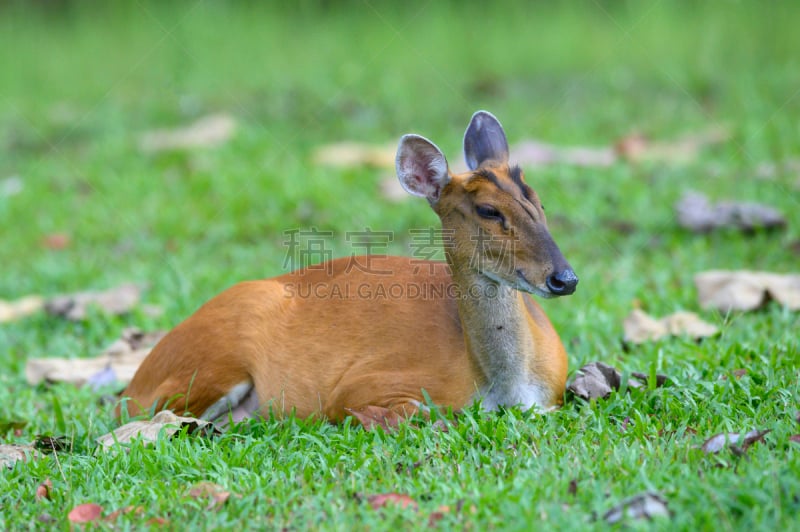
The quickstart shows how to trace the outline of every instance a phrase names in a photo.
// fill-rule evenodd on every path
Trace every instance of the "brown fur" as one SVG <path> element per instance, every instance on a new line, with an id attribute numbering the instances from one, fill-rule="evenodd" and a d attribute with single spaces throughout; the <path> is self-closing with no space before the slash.
<path id="1" fill-rule="evenodd" d="M 267 280 L 240 283 L 216 296 L 168 334 L 144 361 L 124 394 L 130 414 L 138 414 L 154 405 L 199 415 L 240 383 L 254 384 L 262 414 L 294 412 L 299 416 L 322 415 L 336 422 L 346 415 L 345 409 L 374 405 L 408 413 L 424 400 L 423 389 L 435 404 L 459 409 L 470 403 L 487 385 L 502 390 L 503 382 L 488 382 L 492 377 L 509 371 L 507 360 L 495 360 L 495 351 L 512 354 L 507 359 L 520 367 L 509 375 L 521 374 L 540 389 L 540 407 L 560 405 L 566 381 L 567 359 L 563 344 L 540 306 L 528 295 L 504 286 L 546 292 L 546 276 L 568 265 L 550 236 L 538 197 L 523 182 L 518 171 L 503 163 L 450 177 L 433 206 L 445 231 L 453 231 L 453 244 L 445 247 L 448 263 L 424 263 L 410 258 L 375 256 L 369 260 L 374 269 L 391 271 L 390 275 L 367 273 L 352 267 L 353 258 L 340 258 L 323 268 L 310 268 Z M 499 286 L 504 297 L 494 300 L 466 295 L 469 288 L 488 289 Z M 476 216 L 476 206 L 489 204 L 502 214 L 503 222 Z M 480 229 L 492 238 L 480 250 L 474 236 Z M 482 261 L 493 281 L 474 268 L 476 252 Z"/>

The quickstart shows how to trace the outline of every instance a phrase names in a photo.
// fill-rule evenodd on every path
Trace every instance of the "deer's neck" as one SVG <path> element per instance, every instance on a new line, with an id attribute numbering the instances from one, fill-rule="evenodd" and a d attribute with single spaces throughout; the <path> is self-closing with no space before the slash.
<path id="1" fill-rule="evenodd" d="M 520 404 L 527 408 L 536 405 L 543 406 L 547 404 L 548 391 L 537 380 L 533 370 L 536 347 L 528 319 L 528 313 L 520 292 L 505 285 L 501 285 L 473 270 L 460 270 L 453 268 L 453 278 L 461 290 L 458 304 L 468 353 L 482 373 L 485 380 L 479 384 L 478 395 L 485 409 L 491 410 L 500 405 L 512 406 Z"/>

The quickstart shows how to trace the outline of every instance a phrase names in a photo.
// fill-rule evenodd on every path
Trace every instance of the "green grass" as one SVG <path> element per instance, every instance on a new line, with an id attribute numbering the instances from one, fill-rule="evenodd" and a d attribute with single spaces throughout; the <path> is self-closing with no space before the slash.
<path id="1" fill-rule="evenodd" d="M 790 3 L 595 2 L 497 5 L 421 3 L 406 7 L 377 1 L 285 8 L 204 2 L 89 5 L 51 9 L 17 5 L 0 8 L 0 180 L 19 175 L 23 192 L 0 198 L 0 299 L 101 288 L 132 280 L 149 284 L 144 300 L 166 310 L 158 319 L 139 312 L 118 319 L 97 315 L 77 325 L 41 315 L 0 326 L 0 420 L 26 420 L 21 435 L 3 434 L 3 442 L 28 442 L 41 433 L 70 436 L 73 448 L 5 471 L 0 479 L 1 529 L 43 528 L 40 516 L 47 513 L 64 530 L 69 509 L 83 502 L 98 502 L 108 511 L 141 504 L 144 515 L 120 517 L 120 527 L 140 528 L 151 517 L 167 517 L 175 528 L 422 528 L 441 504 L 451 507 L 438 526 L 477 529 L 590 528 L 615 502 L 649 489 L 664 494 L 674 517 L 633 526 L 684 529 L 790 529 L 800 514 L 800 445 L 789 442 L 800 409 L 798 315 L 774 306 L 751 314 L 700 313 L 723 330 L 720 336 L 698 344 L 675 338 L 623 351 L 621 322 L 636 302 L 657 316 L 681 309 L 699 311 L 691 276 L 711 267 L 798 271 L 800 175 L 790 169 L 760 180 L 758 166 L 790 159 L 800 144 L 800 70 L 795 46 L 800 6 Z M 575 296 L 543 304 L 569 348 L 571 369 L 597 359 L 629 371 L 658 371 L 672 378 L 667 388 L 621 394 L 593 404 L 571 403 L 545 417 L 512 410 L 490 415 L 468 412 L 447 433 L 425 424 L 389 434 L 315 422 L 275 421 L 246 426 L 212 440 L 183 436 L 124 454 L 96 451 L 93 439 L 114 427 L 110 408 L 96 392 L 64 385 L 31 387 L 24 380 L 26 358 L 94 356 L 128 326 L 168 329 L 234 281 L 278 275 L 284 260 L 283 230 L 314 226 L 335 232 L 335 255 L 348 254 L 344 232 L 366 228 L 397 232 L 389 252 L 408 254 L 408 230 L 436 225 L 425 201 L 389 202 L 378 192 L 384 170 L 319 168 L 309 161 L 314 146 L 344 140 L 386 143 L 413 131 L 435 140 L 453 160 L 459 157 L 461 136 L 472 111 L 486 107 L 502 120 L 511 142 L 531 137 L 568 145 L 606 145 L 635 130 L 665 140 L 721 122 L 731 128 L 733 139 L 686 165 L 651 164 L 527 169 L 527 178 L 546 205 L 553 235 L 582 280 Z M 789 228 L 780 233 L 692 235 L 676 227 L 671 205 L 690 187 L 713 197 L 767 202 L 786 214 Z M 137 149 L 138 136 L 147 129 L 180 125 L 211 112 L 229 112 L 240 122 L 236 138 L 217 149 L 146 156 Z M 716 432 L 773 429 L 747 456 L 705 456 L 694 447 Z M 240 494 L 215 513 L 185 495 L 189 486 L 205 479 Z M 397 491 L 417 499 L 421 510 L 371 510 L 365 496 Z M 72 244 L 62 251 L 41 245 L 51 233 L 68 233 Z M 54 483 L 52 501 L 35 501 L 35 487 L 47 477 Z M 740 367 L 749 371 L 739 379 L 729 377 Z"/>

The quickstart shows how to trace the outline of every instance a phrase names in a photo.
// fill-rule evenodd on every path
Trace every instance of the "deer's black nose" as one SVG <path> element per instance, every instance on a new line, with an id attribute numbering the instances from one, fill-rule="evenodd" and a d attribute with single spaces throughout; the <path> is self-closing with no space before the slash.
<path id="1" fill-rule="evenodd" d="M 572 269 L 570 268 L 554 273 L 547 277 L 546 282 L 547 286 L 554 295 L 568 295 L 574 293 L 576 287 L 579 281 L 578 278 Z"/>

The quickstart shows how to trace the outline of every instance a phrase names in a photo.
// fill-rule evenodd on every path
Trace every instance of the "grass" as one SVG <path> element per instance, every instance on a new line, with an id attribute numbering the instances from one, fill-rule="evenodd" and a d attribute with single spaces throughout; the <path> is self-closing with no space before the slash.
<path id="1" fill-rule="evenodd" d="M 24 187 L 18 195 L 0 195 L 0 299 L 109 287 L 130 280 L 149 284 L 145 301 L 164 307 L 160 318 L 137 312 L 117 319 L 98 314 L 78 324 L 40 315 L 0 326 L 0 420 L 27 421 L 20 434 L 3 434 L 4 442 L 29 442 L 38 434 L 67 435 L 72 448 L 4 471 L 0 481 L 0 528 L 68 528 L 67 512 L 78 503 L 95 502 L 110 510 L 141 504 L 145 514 L 119 517 L 121 528 L 143 528 L 150 517 L 166 517 L 174 528 L 423 528 L 442 504 L 451 507 L 436 526 L 473 529 L 588 528 L 618 501 L 646 490 L 660 491 L 668 501 L 673 518 L 633 523 L 633 527 L 683 529 L 791 529 L 800 513 L 800 447 L 788 437 L 800 431 L 792 418 L 800 408 L 798 315 L 773 305 L 753 314 L 700 313 L 723 333 L 700 344 L 676 338 L 624 350 L 620 344 L 622 319 L 636 303 L 656 316 L 680 309 L 699 311 L 692 274 L 714 268 L 797 271 L 800 225 L 797 170 L 758 179 L 762 164 L 782 162 L 797 154 L 800 79 L 795 34 L 800 8 L 794 4 L 653 2 L 511 3 L 499 5 L 423 3 L 406 6 L 368 2 L 287 7 L 201 2 L 74 5 L 50 9 L 14 4 L 0 9 L 0 180 L 19 175 Z M 379 194 L 380 170 L 322 168 L 310 163 L 311 150 L 321 144 L 348 139 L 385 144 L 410 131 L 432 138 L 455 162 L 469 115 L 485 107 L 502 119 L 511 142 L 532 137 L 569 145 L 606 145 L 635 130 L 665 140 L 721 122 L 731 128 L 733 139 L 688 164 L 617 164 L 608 168 L 527 168 L 527 179 L 544 199 L 553 235 L 582 280 L 575 296 L 543 304 L 569 347 L 571 369 L 597 359 L 629 371 L 659 371 L 672 379 L 665 388 L 617 394 L 592 404 L 572 403 L 544 417 L 512 409 L 488 416 L 469 410 L 446 433 L 426 424 L 389 434 L 302 420 L 252 424 L 211 440 L 186 435 L 127 453 L 101 453 L 93 440 L 114 427 L 109 405 L 99 402 L 100 393 L 64 385 L 30 387 L 23 376 L 27 357 L 92 357 L 128 327 L 170 328 L 219 291 L 239 280 L 277 275 L 285 259 L 284 230 L 314 226 L 334 232 L 334 254 L 349 254 L 343 233 L 368 227 L 398 234 L 388 251 L 407 255 L 409 230 L 437 223 L 424 201 L 390 202 Z M 784 212 L 789 226 L 780 233 L 690 235 L 676 226 L 671 206 L 689 188 L 722 198 L 767 202 Z M 212 112 L 229 112 L 240 122 L 235 139 L 216 149 L 145 156 L 137 148 L 138 136 L 148 129 L 178 125 Z M 744 458 L 728 452 L 708 457 L 694 447 L 716 432 L 772 429 Z M 191 485 L 207 479 L 237 493 L 218 512 L 185 495 Z M 421 510 L 372 509 L 363 498 L 388 491 L 409 494 Z M 70 246 L 56 251 L 41 244 L 52 233 L 70 234 Z M 36 486 L 46 478 L 53 480 L 52 501 L 36 501 Z"/>

